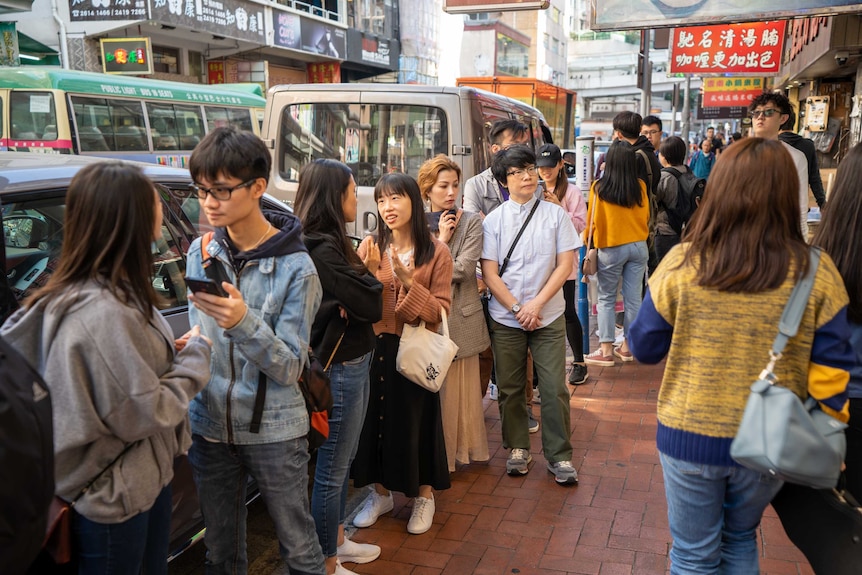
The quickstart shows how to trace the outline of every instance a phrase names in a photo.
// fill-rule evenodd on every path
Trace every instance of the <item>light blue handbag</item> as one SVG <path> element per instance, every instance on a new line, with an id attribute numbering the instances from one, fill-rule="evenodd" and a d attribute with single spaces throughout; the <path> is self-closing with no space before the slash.
<path id="1" fill-rule="evenodd" d="M 846 425 L 820 410 L 815 400 L 809 396 L 804 403 L 790 390 L 777 384 L 777 378 L 773 370 L 788 340 L 796 335 L 810 295 L 820 258 L 819 250 L 811 248 L 811 260 L 808 273 L 796 285 L 784 310 L 779 325 L 779 331 L 770 353 L 770 361 L 753 386 L 737 434 L 731 445 L 730 454 L 735 461 L 746 468 L 792 483 L 819 489 L 833 489 L 837 484 L 846 450 L 845 429 Z"/>

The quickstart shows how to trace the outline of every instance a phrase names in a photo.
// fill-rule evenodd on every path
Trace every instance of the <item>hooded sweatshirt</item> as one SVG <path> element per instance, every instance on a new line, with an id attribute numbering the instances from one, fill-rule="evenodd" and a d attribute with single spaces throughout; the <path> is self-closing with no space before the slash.
<path id="1" fill-rule="evenodd" d="M 173 332 L 155 308 L 149 320 L 134 306 L 125 304 L 97 282 L 85 282 L 50 300 L 42 299 L 29 308 L 19 309 L 2 327 L 2 336 L 31 362 L 45 379 L 52 394 L 54 435 L 56 494 L 67 501 L 73 500 L 90 481 L 99 477 L 76 503 L 75 510 L 92 521 L 117 524 L 149 509 L 163 488 L 172 480 L 174 458 L 190 446 L 187 411 L 190 399 L 209 381 L 209 346 L 202 337 L 192 337 L 181 352 L 175 352 Z M 131 443 L 129 450 L 112 466 L 111 462 Z"/>
<path id="2" fill-rule="evenodd" d="M 808 184 L 815 199 L 819 207 L 823 208 L 826 200 L 814 143 L 811 139 L 803 137 L 793 132 L 787 131 L 779 133 L 779 140 L 802 152 L 806 157 L 808 168 Z"/>
<path id="3" fill-rule="evenodd" d="M 213 441 L 242 445 L 274 443 L 297 438 L 308 433 L 308 417 L 304 400 L 296 382 L 306 361 L 311 327 L 321 299 L 321 288 L 315 267 L 302 241 L 300 221 L 291 213 L 263 212 L 268 221 L 279 231 L 260 246 L 247 252 L 237 251 L 224 228 L 217 228 L 207 250 L 229 282 L 239 289 L 247 306 L 246 315 L 231 329 L 220 328 L 215 320 L 190 305 L 189 323 L 201 325 L 201 332 L 213 340 L 210 383 L 191 401 L 190 412 L 193 432 Z M 261 372 L 265 377 L 266 393 L 260 429 L 254 434 L 250 428 Z M 188 253 L 187 274 L 191 277 L 206 277 L 201 260 L 201 238 L 192 243 Z"/>

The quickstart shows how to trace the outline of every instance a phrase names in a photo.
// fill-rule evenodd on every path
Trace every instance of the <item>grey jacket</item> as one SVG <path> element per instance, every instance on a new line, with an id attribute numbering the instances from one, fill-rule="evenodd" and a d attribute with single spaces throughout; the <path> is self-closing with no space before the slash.
<path id="1" fill-rule="evenodd" d="M 487 215 L 502 204 L 504 200 L 500 191 L 500 186 L 492 174 L 490 167 L 479 174 L 467 180 L 464 186 L 463 199 L 463 210 L 470 212 L 480 213 L 483 215 Z M 543 190 L 545 189 L 541 185 L 537 187 L 536 196 L 540 200 L 543 196 Z"/>
<path id="2" fill-rule="evenodd" d="M 448 318 L 451 339 L 459 346 L 457 358 L 464 358 L 476 355 L 490 346 L 490 341 L 479 295 L 476 274 L 476 264 L 481 255 L 483 238 L 482 217 L 476 213 L 462 211 L 454 233 L 447 244 L 454 260 L 452 284 L 452 296 L 451 313 Z"/>
<path id="3" fill-rule="evenodd" d="M 92 521 L 117 524 L 149 509 L 164 486 L 172 480 L 174 458 L 190 447 L 188 413 L 189 400 L 209 381 L 209 345 L 200 337 L 191 338 L 182 352 L 175 352 L 173 335 L 168 325 L 155 308 L 150 321 L 138 310 L 125 304 L 93 281 L 48 302 L 42 300 L 29 309 L 20 309 L 3 326 L 0 332 L 44 377 L 52 394 L 54 435 L 56 495 L 70 501 L 131 443 L 132 447 L 98 479 L 76 504 L 75 510 Z"/>

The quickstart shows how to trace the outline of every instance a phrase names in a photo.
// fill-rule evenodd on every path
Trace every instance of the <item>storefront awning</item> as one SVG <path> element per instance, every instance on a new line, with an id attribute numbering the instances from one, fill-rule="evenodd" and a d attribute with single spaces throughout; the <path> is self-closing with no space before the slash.
<path id="1" fill-rule="evenodd" d="M 32 11 L 33 0 L 0 0 L 0 14 L 27 12 Z"/>
<path id="2" fill-rule="evenodd" d="M 39 65 L 60 66 L 59 54 L 56 50 L 49 47 L 24 34 L 17 31 L 19 50 L 19 55 L 22 65 Z"/>

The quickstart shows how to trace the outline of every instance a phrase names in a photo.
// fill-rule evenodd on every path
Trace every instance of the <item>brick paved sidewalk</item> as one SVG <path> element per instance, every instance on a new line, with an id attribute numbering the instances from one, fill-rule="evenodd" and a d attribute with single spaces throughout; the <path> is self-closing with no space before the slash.
<path id="1" fill-rule="evenodd" d="M 530 473 L 522 478 L 505 475 L 506 450 L 502 449 L 498 404 L 485 398 L 485 419 L 492 457 L 490 463 L 461 466 L 452 476 L 452 489 L 435 494 L 437 512 L 430 532 L 413 536 L 406 532 L 412 501 L 395 493 L 395 511 L 380 518 L 373 527 L 354 531 L 352 539 L 381 545 L 383 554 L 377 561 L 364 565 L 345 564 L 356 573 L 383 575 L 505 575 L 623 574 L 662 575 L 668 571 L 670 542 L 661 470 L 655 445 L 656 403 L 663 367 L 619 362 L 613 368 L 590 367 L 590 379 L 584 386 L 570 387 L 573 459 L 581 483 L 574 487 L 558 486 L 546 470 L 539 433 L 531 435 L 532 464 Z M 787 539 L 773 510 L 768 508 L 760 530 L 761 572 L 768 574 L 813 574 L 810 567 Z"/>

